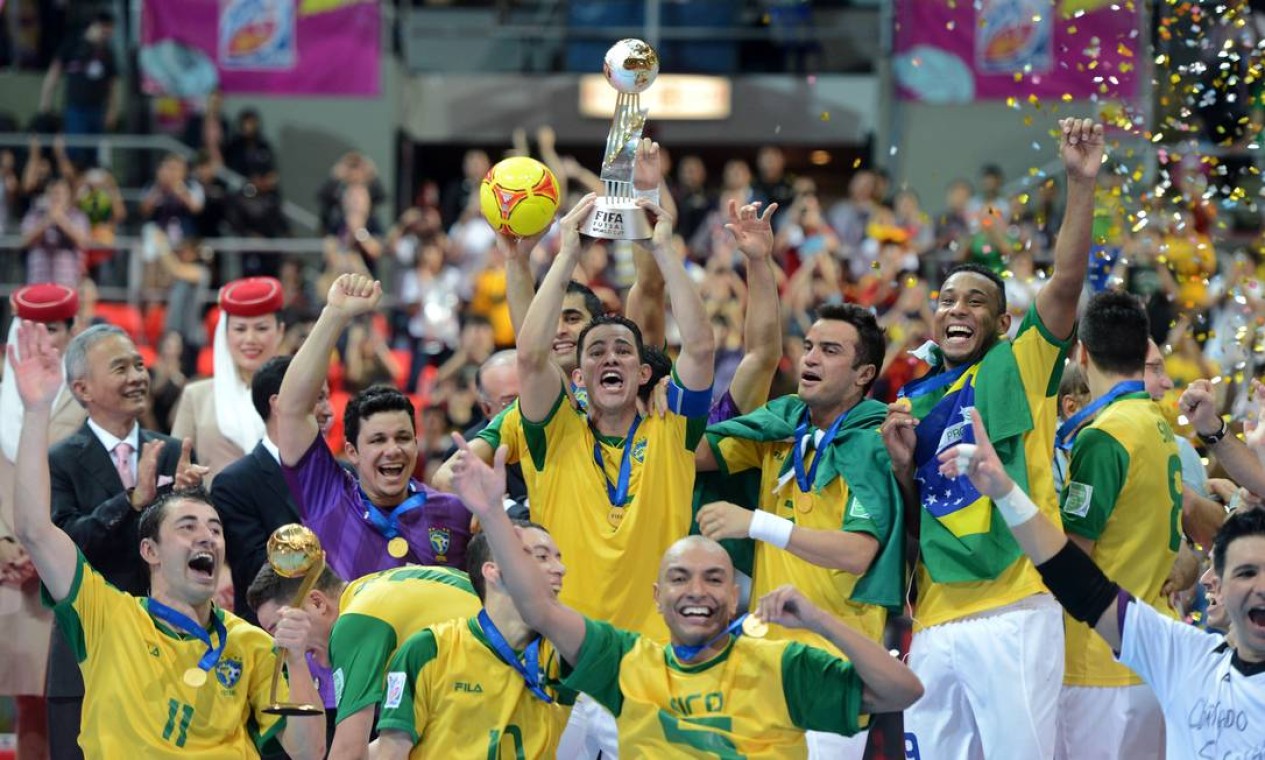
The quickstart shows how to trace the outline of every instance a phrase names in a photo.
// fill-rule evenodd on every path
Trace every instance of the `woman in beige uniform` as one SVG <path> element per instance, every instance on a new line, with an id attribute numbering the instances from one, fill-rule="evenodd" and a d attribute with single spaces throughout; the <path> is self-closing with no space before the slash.
<path id="1" fill-rule="evenodd" d="M 52 616 L 39 600 L 39 582 L 29 558 L 13 536 L 14 463 L 24 409 L 6 355 L 3 380 L 0 384 L 0 695 L 14 696 L 17 704 L 16 734 L 19 760 L 40 760 L 47 757 L 47 730 L 43 698 Z M 15 345 L 16 330 L 19 319 L 45 323 L 55 347 L 62 352 L 73 335 L 79 303 L 77 292 L 63 285 L 48 283 L 25 286 L 12 294 L 10 301 L 14 319 L 7 345 Z M 81 427 L 87 415 L 64 384 L 54 403 L 50 425 L 50 443 L 57 443 Z"/>
<path id="2" fill-rule="evenodd" d="M 214 339 L 214 373 L 212 378 L 196 381 L 186 386 L 178 403 L 171 433 L 175 438 L 192 438 L 196 462 L 210 468 L 204 483 L 213 488 L 213 478 L 229 464 L 250 452 L 264 435 L 264 424 L 251 402 L 250 385 L 255 371 L 277 353 L 285 329 L 278 313 L 283 305 L 282 285 L 276 278 L 252 277 L 234 281 L 221 288 L 219 302 L 221 311 Z"/>

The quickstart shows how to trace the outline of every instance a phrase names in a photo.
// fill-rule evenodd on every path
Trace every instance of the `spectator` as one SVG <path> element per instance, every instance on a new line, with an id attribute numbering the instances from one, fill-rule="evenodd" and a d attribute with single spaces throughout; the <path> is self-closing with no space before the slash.
<path id="1" fill-rule="evenodd" d="M 54 282 L 77 289 L 83 270 L 83 253 L 91 244 L 88 218 L 73 205 L 70 184 L 60 178 L 50 183 L 40 200 L 35 203 L 23 220 L 21 228 L 22 244 L 27 252 L 27 283 Z"/>
<path id="2" fill-rule="evenodd" d="M 204 198 L 203 208 L 195 214 L 194 225 L 194 232 L 199 238 L 216 238 L 223 234 L 222 226 L 229 220 L 233 210 L 230 203 L 231 193 L 226 183 L 219 175 L 220 164 L 213 154 L 203 150 L 198 153 L 195 159 L 193 170 L 193 177 L 202 191 Z"/>
<path id="3" fill-rule="evenodd" d="M 224 161 L 228 168 L 244 177 L 247 181 L 232 197 L 230 202 L 231 224 L 238 235 L 272 238 L 287 235 L 290 230 L 282 209 L 282 199 L 274 149 L 263 134 L 259 114 L 251 108 L 239 113 L 237 132 L 224 148 Z"/>
<path id="4" fill-rule="evenodd" d="M 678 232 L 684 240 L 691 240 L 708 215 L 716 208 L 716 201 L 713 195 L 707 191 L 706 185 L 707 173 L 702 159 L 695 155 L 685 155 L 678 164 L 677 181 L 672 191 L 679 213 Z"/>
<path id="5" fill-rule="evenodd" d="M 323 280 L 327 283 L 341 274 L 372 274 L 383 251 L 382 232 L 371 212 L 372 201 L 369 190 L 362 183 L 346 187 L 340 198 L 339 226 L 325 238 L 325 269 Z M 329 288 L 318 286 L 324 293 Z"/>
<path id="6" fill-rule="evenodd" d="M 388 347 L 384 336 L 365 321 L 356 321 L 349 327 L 343 361 L 344 368 L 343 389 L 353 395 L 374 385 L 381 384 L 394 385 L 396 377 L 402 376 L 402 369 Z"/>
<path id="7" fill-rule="evenodd" d="M 265 424 L 251 403 L 251 380 L 258 369 L 276 354 L 285 330 L 279 316 L 283 305 L 280 281 L 272 278 L 244 278 L 225 285 L 220 291 L 219 304 L 221 310 L 214 337 L 214 374 L 212 378 L 196 381 L 187 386 L 178 405 L 172 427 L 173 435 L 191 441 L 196 455 L 208 468 L 207 482 L 213 487 L 215 477 L 227 466 L 252 451 L 265 434 Z"/>
<path id="8" fill-rule="evenodd" d="M 51 113 L 55 90 L 64 75 L 66 83 L 63 111 L 63 130 L 66 134 L 88 136 L 99 135 L 116 127 L 119 115 L 118 69 L 112 46 L 115 20 L 111 11 L 98 11 L 81 36 L 67 40 L 55 55 L 42 83 L 39 107 L 41 113 Z M 73 152 L 77 163 L 86 164 L 91 154 L 87 148 L 76 148 Z"/>
<path id="9" fill-rule="evenodd" d="M 16 171 L 16 158 L 13 150 L 7 149 L 0 149 L 0 234 L 4 234 L 8 229 L 13 218 L 17 200 L 20 194 L 20 183 Z"/>
<path id="10" fill-rule="evenodd" d="M 786 160 L 782 148 L 775 146 L 767 145 L 760 148 L 756 161 L 758 178 L 754 186 L 753 200 L 761 201 L 766 207 L 770 204 L 776 203 L 784 209 L 794 200 L 793 179 L 785 171 Z"/>
<path id="11" fill-rule="evenodd" d="M 150 368 L 150 382 L 152 402 L 151 408 L 145 419 L 145 427 L 166 434 L 170 433 L 175 409 L 188 378 L 183 367 L 184 342 L 179 331 L 166 331 L 160 339 L 154 364 Z"/>
<path id="12" fill-rule="evenodd" d="M 985 225 L 985 219 L 992 218 L 1004 225 L 1010 221 L 1012 214 L 1009 200 L 1003 197 L 1004 174 L 1000 167 L 994 164 L 987 164 L 980 169 L 979 192 L 972 199 L 967 208 L 967 217 L 976 229 Z"/>
<path id="13" fill-rule="evenodd" d="M 450 228 L 458 222 L 470 217 L 472 208 L 477 216 L 477 199 L 481 182 L 491 167 L 491 162 L 486 152 L 482 150 L 472 149 L 463 154 L 462 177 L 446 185 L 441 194 L 441 209 L 444 228 Z"/>
<path id="14" fill-rule="evenodd" d="M 195 217 L 202 211 L 205 204 L 205 196 L 201 185 L 188 177 L 188 165 L 186 160 L 178 154 L 168 154 L 162 160 L 156 173 L 155 181 L 143 190 L 140 206 L 141 215 L 146 221 L 143 231 L 147 260 L 155 260 L 163 247 L 174 249 L 183 239 L 196 231 Z"/>
<path id="15" fill-rule="evenodd" d="M 400 278 L 401 283 L 400 298 L 408 315 L 407 330 L 412 350 L 412 361 L 407 388 L 414 390 L 425 366 L 440 366 L 456 350 L 459 341 L 463 283 L 460 270 L 446 262 L 443 249 L 437 242 L 422 245 L 413 267 L 403 272 Z"/>
<path id="16" fill-rule="evenodd" d="M 875 196 L 877 181 L 874 172 L 862 169 L 853 174 L 848 185 L 847 197 L 830 208 L 827 214 L 827 220 L 840 240 L 842 258 L 850 259 L 859 248 L 865 237 L 865 232 L 876 207 Z M 857 268 L 853 266 L 853 273 L 857 274 Z"/>
<path id="17" fill-rule="evenodd" d="M 86 264 L 90 272 L 114 258 L 117 227 L 124 222 L 127 216 L 126 206 L 116 180 L 110 172 L 102 168 L 93 168 L 84 173 L 76 191 L 76 205 L 86 216 L 90 226 L 91 247 L 88 252 Z"/>
<path id="18" fill-rule="evenodd" d="M 318 191 L 318 199 L 323 230 L 326 235 L 336 234 L 347 226 L 344 216 L 343 197 L 349 187 L 362 187 L 369 197 L 365 212 L 366 216 L 372 218 L 374 210 L 385 198 L 385 191 L 377 175 L 376 165 L 367 157 L 358 152 L 352 151 L 341 157 L 332 168 L 330 176 Z M 361 224 L 367 223 L 362 219 Z"/>

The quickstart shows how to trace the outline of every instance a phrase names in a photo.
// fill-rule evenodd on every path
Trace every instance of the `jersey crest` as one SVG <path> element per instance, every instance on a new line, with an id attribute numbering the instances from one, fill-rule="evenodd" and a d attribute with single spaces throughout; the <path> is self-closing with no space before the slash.
<path id="1" fill-rule="evenodd" d="M 243 669 L 243 665 L 241 659 L 231 658 L 220 660 L 215 669 L 215 675 L 217 680 L 224 688 L 229 689 L 234 688 L 240 679 Z"/>
<path id="2" fill-rule="evenodd" d="M 435 552 L 437 561 L 444 561 L 447 552 L 450 546 L 450 531 L 446 528 L 432 527 L 428 529 L 430 547 Z"/>

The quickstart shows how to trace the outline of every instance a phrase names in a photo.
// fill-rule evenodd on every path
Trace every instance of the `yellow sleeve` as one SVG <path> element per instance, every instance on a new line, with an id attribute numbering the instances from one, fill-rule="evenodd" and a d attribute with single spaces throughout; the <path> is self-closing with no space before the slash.
<path id="1" fill-rule="evenodd" d="M 721 471 L 727 474 L 732 474 L 751 469 L 759 469 L 762 465 L 767 444 L 747 439 L 734 437 L 717 437 L 709 434 L 707 437 Z"/>
<path id="2" fill-rule="evenodd" d="M 1042 322 L 1034 302 L 1029 308 L 1012 343 L 1012 349 L 1021 377 L 1030 409 L 1035 410 L 1047 399 L 1057 396 L 1058 386 L 1061 379 L 1064 361 L 1072 339 L 1060 340 L 1053 336 Z"/>
<path id="3" fill-rule="evenodd" d="M 135 598 L 111 586 L 87 561 L 81 551 L 76 551 L 77 562 L 76 573 L 69 592 L 62 600 L 54 602 L 45 588 L 41 585 L 41 597 L 44 605 L 52 609 L 62 633 L 67 639 L 79 663 L 86 662 L 91 651 L 106 629 L 108 620 L 127 613 L 125 606 L 129 603 L 136 605 Z"/>

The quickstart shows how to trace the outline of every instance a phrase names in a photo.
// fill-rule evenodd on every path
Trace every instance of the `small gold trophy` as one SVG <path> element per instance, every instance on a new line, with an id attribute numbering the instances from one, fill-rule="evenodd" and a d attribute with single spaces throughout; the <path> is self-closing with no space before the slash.
<path id="1" fill-rule="evenodd" d="M 644 41 L 624 38 L 612 46 L 605 56 L 603 68 L 607 80 L 618 93 L 612 125 L 608 135 L 600 176 L 604 185 L 603 195 L 599 196 L 592 212 L 582 225 L 581 232 L 592 237 L 616 240 L 639 240 L 651 238 L 653 230 L 644 211 L 637 206 L 633 180 L 636 155 L 648 111 L 640 107 L 640 94 L 652 84 L 659 71 L 659 60 L 656 52 Z"/>
<path id="2" fill-rule="evenodd" d="M 315 533 L 305 526 L 293 523 L 277 528 L 269 537 L 266 550 L 269 564 L 277 574 L 287 578 L 304 578 L 292 603 L 292 607 L 299 607 L 325 569 L 325 554 Z M 272 680 L 269 703 L 264 709 L 265 713 L 288 716 L 304 716 L 321 714 L 325 711 L 322 705 L 277 702 L 277 692 L 286 653 L 284 649 L 279 648 Z"/>

